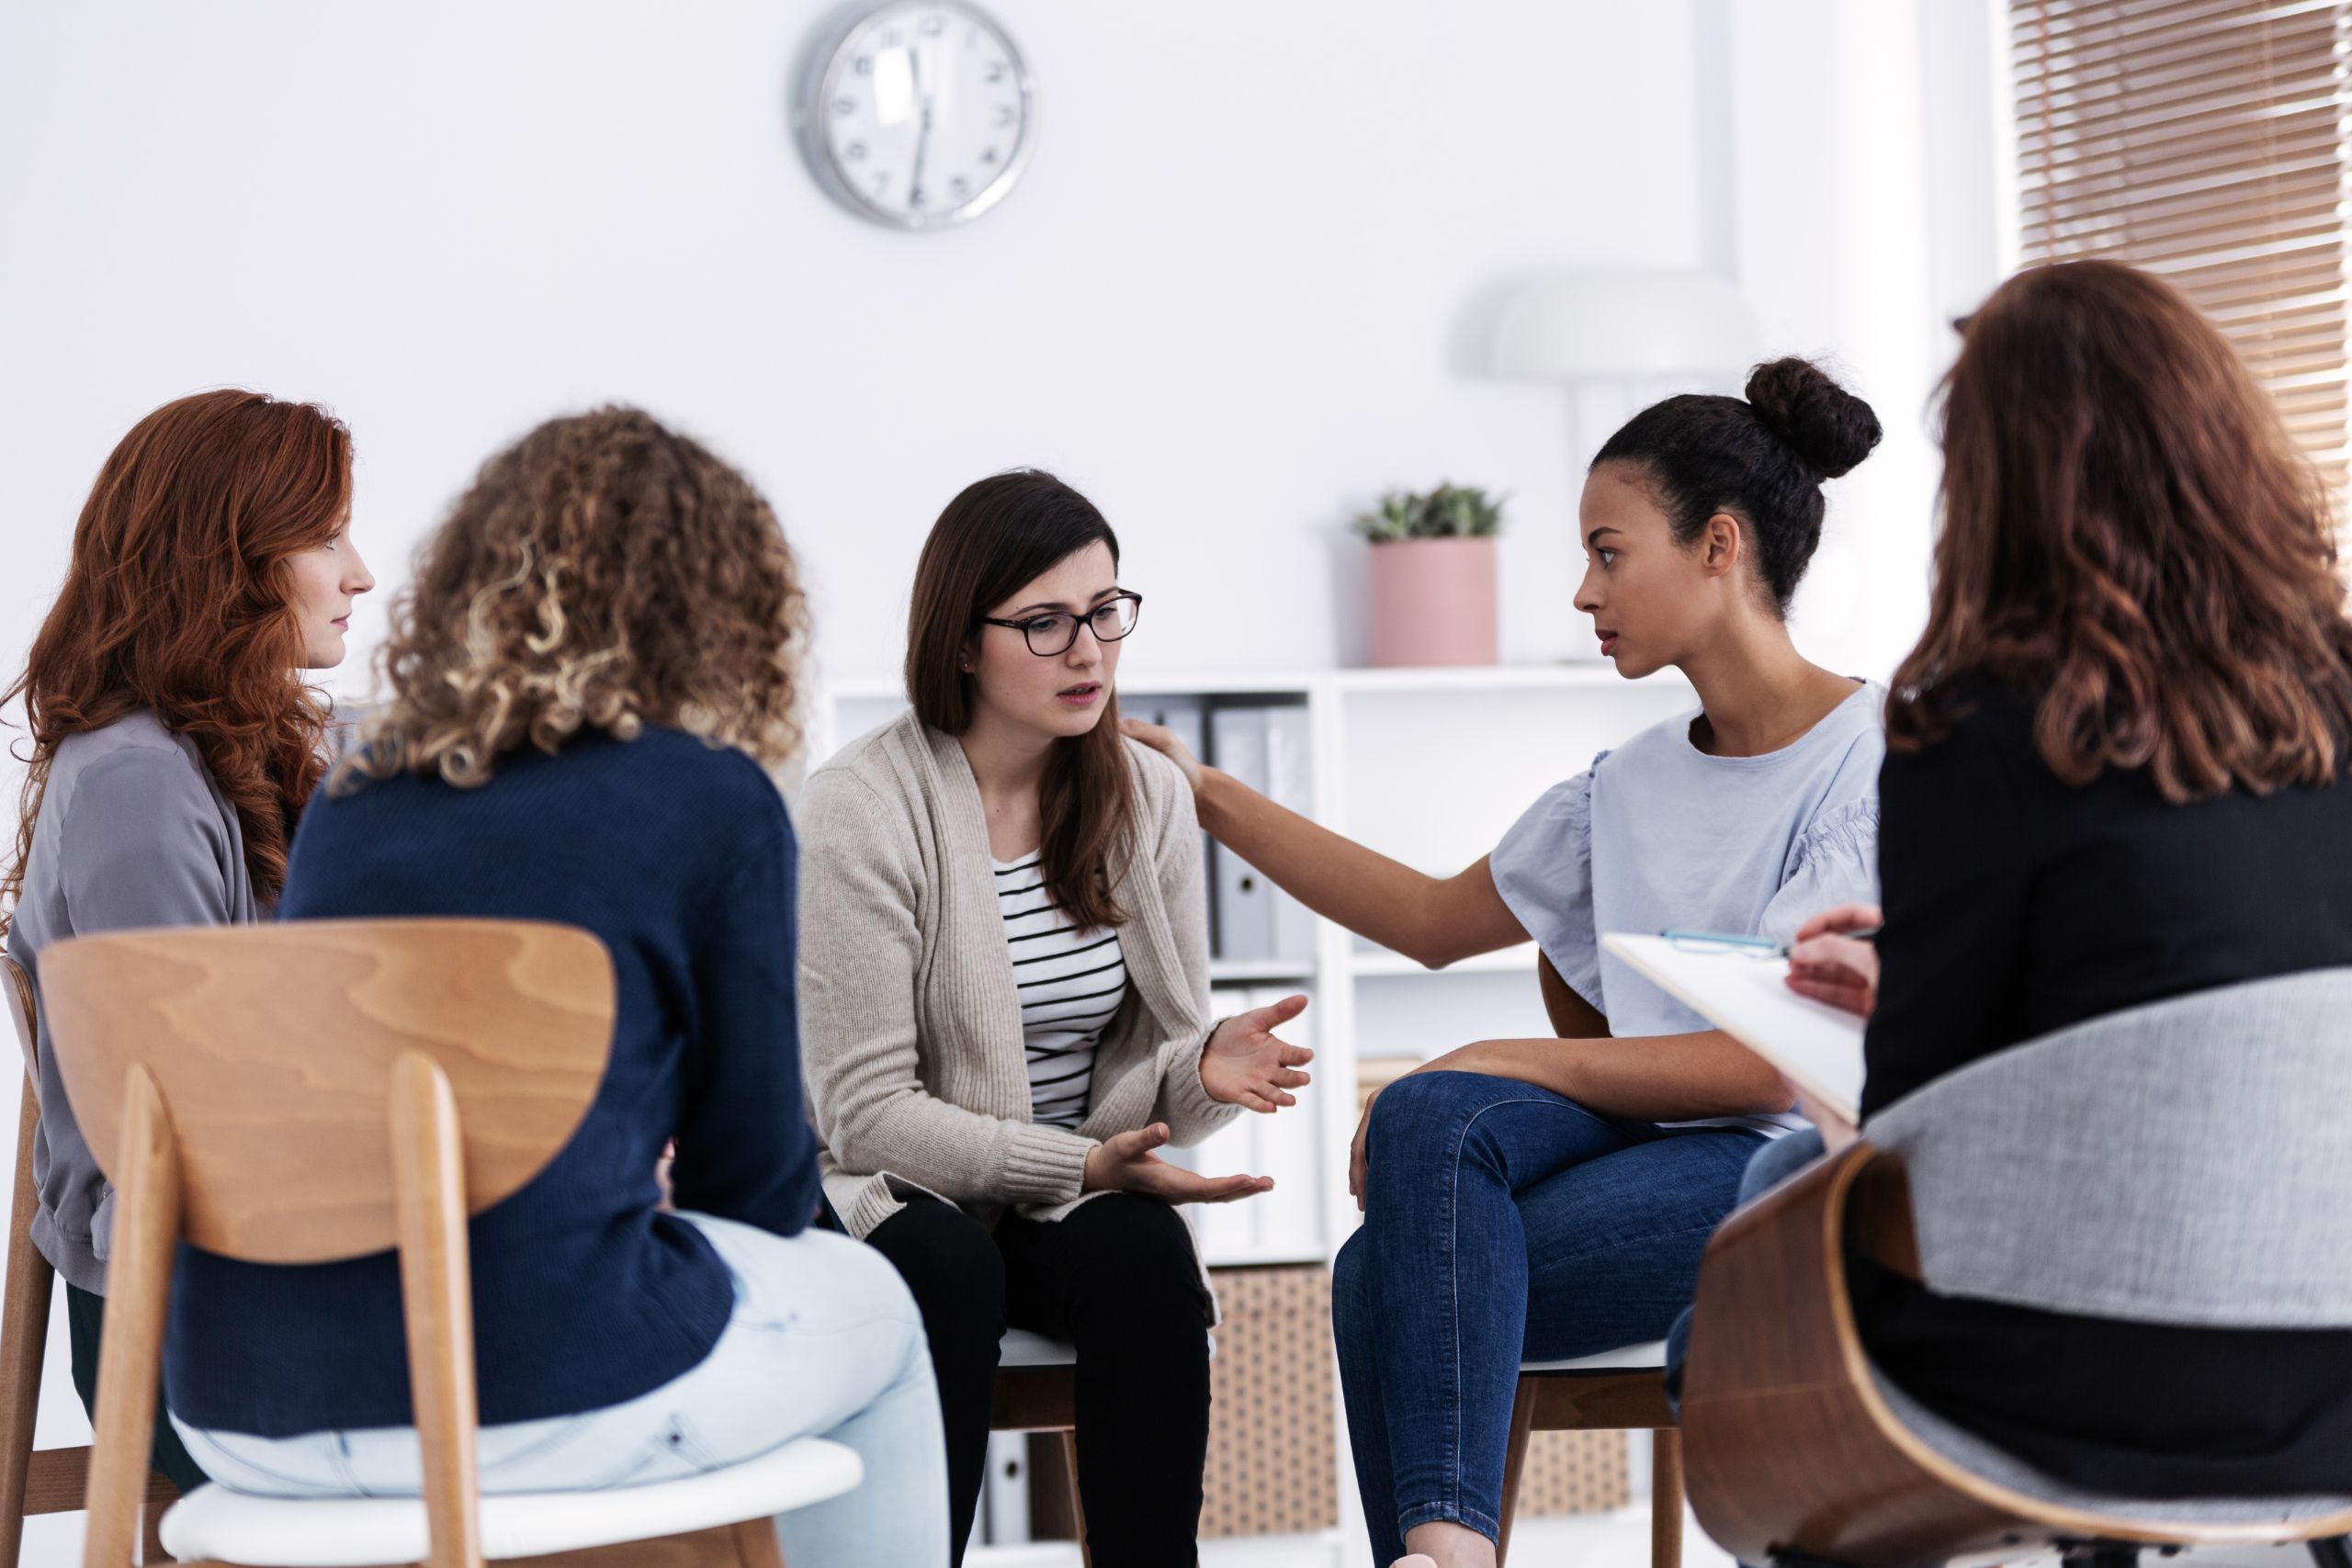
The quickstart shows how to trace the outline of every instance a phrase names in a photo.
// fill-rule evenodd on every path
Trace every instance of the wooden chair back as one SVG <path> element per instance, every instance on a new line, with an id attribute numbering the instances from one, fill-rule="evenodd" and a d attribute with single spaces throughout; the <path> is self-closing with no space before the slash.
<path id="1" fill-rule="evenodd" d="M 37 1003 L 29 975 L 12 958 L 0 953 L 0 1007 L 7 1013 L 15 1033 L 29 1082 L 37 1087 L 39 1081 Z"/>
<path id="2" fill-rule="evenodd" d="M 477 1421 L 466 1219 L 518 1190 L 564 1147 L 592 1104 L 608 1057 L 616 994 L 610 959 L 594 937 L 570 927 L 489 920 L 321 921 L 126 932 L 62 942 L 42 954 L 42 995 L 63 1081 L 93 1155 L 117 1190 L 85 1568 L 127 1568 L 133 1557 L 175 1241 L 248 1261 L 310 1264 L 398 1249 L 415 1424 L 420 1435 L 434 1568 L 479 1568 L 481 1559 L 474 1441 Z"/>
<path id="3" fill-rule="evenodd" d="M 1919 1276 L 1907 1179 L 1899 1159 L 1860 1140 L 1732 1214 L 1710 1244 L 1701 1270 L 1681 1411 L 1690 1502 L 1711 1538 L 1744 1562 L 1776 1562 L 1787 1551 L 1860 1568 L 1905 1568 L 1979 1555 L 2012 1558 L 2091 1540 L 2167 1545 L 2276 1544 L 2335 1536 L 2352 1529 L 2352 1513 L 2222 1522 L 2064 1506 L 2024 1495 L 1970 1472 L 1928 1444 L 1898 1416 L 1879 1386 L 1849 1303 L 1846 1256 L 1849 1246 L 1914 1280 Z"/>

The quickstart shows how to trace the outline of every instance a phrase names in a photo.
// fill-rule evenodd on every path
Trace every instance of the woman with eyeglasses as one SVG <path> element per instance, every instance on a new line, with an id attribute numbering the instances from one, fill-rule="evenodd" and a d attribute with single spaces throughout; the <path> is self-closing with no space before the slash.
<path id="1" fill-rule="evenodd" d="M 933 528 L 917 565 L 905 669 L 910 712 L 856 742 L 809 778 L 797 806 L 804 855 L 800 963 L 805 1056 L 828 1201 L 844 1227 L 890 1258 L 910 1287 L 926 1322 L 944 1419 L 958 1562 L 978 1504 L 1000 1338 L 1011 1325 L 1075 1344 L 1078 1478 L 1093 1559 L 1131 1568 L 1193 1563 L 1208 1429 L 1208 1338 L 1216 1306 L 1179 1204 L 1245 1199 L 1272 1185 L 1253 1176 L 1204 1177 L 1162 1161 L 1155 1150 L 1196 1142 L 1244 1108 L 1265 1114 L 1293 1102 L 1311 1054 L 1272 1034 L 1306 1005 L 1303 996 L 1220 1021 L 1211 1019 L 1200 842 L 1192 794 L 1175 764 L 1119 733 L 1115 671 L 1142 598 L 1120 585 L 1118 539 L 1090 501 L 1049 474 L 1020 469 L 977 482 L 952 500 Z"/>
<path id="2" fill-rule="evenodd" d="M 1696 689 L 1701 709 L 1647 729 L 1537 801 L 1485 859 L 1451 879 L 1425 874 L 1329 832 L 1193 760 L 1166 730 L 1131 725 L 1129 732 L 1174 756 L 1194 786 L 1202 823 L 1224 843 L 1319 913 L 1433 967 L 1534 939 L 1556 1038 L 1477 1041 L 1445 1054 L 1382 1090 L 1365 1113 L 1351 1151 L 1350 1186 L 1366 1217 L 1334 1267 L 1335 1328 L 1359 1485 L 1378 1564 L 1492 1568 L 1499 1527 L 1508 1433 L 1521 1361 L 1579 1358 L 1660 1337 L 1693 1294 L 1700 1255 L 1755 1153 L 1802 1122 L 1790 1088 L 1770 1066 L 1599 949 L 1600 933 L 1687 929 L 1786 940 L 1815 911 L 1871 896 L 1884 692 L 1810 663 L 1792 644 L 1786 612 L 1822 534 L 1825 481 L 1859 464 L 1881 435 L 1871 409 L 1807 361 L 1786 358 L 1757 368 L 1744 397 L 1674 396 L 1638 413 L 1593 458 L 1579 508 L 1589 567 L 1576 599 L 1623 676 L 1678 667 Z"/>

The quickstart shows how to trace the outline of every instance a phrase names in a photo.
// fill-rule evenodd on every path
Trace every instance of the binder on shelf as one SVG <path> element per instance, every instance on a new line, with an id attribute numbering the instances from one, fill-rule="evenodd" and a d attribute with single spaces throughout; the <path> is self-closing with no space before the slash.
<path id="1" fill-rule="evenodd" d="M 1266 707 L 1267 795 L 1280 805 L 1303 815 L 1312 815 L 1312 732 L 1308 709 L 1303 705 L 1283 705 Z M 1270 886 L 1272 904 L 1271 952 L 1275 958 L 1310 960 L 1317 945 L 1315 915 L 1288 893 Z"/>
<path id="2" fill-rule="evenodd" d="M 1121 716 L 1168 728 L 1196 759 L 1208 760 L 1205 726 L 1205 705 L 1196 696 L 1147 694 L 1131 699 L 1121 695 Z M 1214 841 L 1204 830 L 1200 837 L 1204 881 L 1213 875 Z"/>
<path id="3" fill-rule="evenodd" d="M 976 1520 L 974 1533 L 979 1543 L 993 1545 L 1028 1544 L 1031 1540 L 1030 1487 L 1031 1483 L 1027 1434 L 1020 1432 L 991 1433 L 987 1449 L 987 1470 L 979 1517 Z"/>
<path id="4" fill-rule="evenodd" d="M 1272 886 L 1244 860 L 1221 845 L 1213 845 L 1210 864 L 1214 956 L 1228 959 L 1264 959 L 1275 956 Z M 1208 717 L 1209 757 L 1215 765 L 1245 784 L 1264 794 L 1269 784 L 1267 709 L 1258 706 L 1236 706 L 1213 709 Z"/>
<path id="5" fill-rule="evenodd" d="M 1120 700 L 1122 716 L 1170 728 L 1195 757 L 1205 757 L 1204 706 L 1200 698 L 1190 696 L 1145 695 L 1131 698 L 1122 694 Z"/>

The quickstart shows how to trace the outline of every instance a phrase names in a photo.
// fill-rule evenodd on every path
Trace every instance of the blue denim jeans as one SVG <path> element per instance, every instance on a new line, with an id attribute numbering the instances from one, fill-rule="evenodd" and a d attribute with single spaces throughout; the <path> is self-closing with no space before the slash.
<path id="1" fill-rule="evenodd" d="M 1817 1130 L 1808 1128 L 1768 1142 L 1752 1158 L 1741 1178 L 1735 1206 L 1742 1206 L 1781 1183 L 1826 1152 L 1825 1141 Z M 1693 1313 L 1687 1306 L 1677 1317 L 1668 1337 L 1666 1386 L 1679 1415 L 1682 1380 Z"/>
<path id="2" fill-rule="evenodd" d="M 1340 1252 L 1334 1273 L 1335 1331 L 1354 1461 L 1376 1564 L 1403 1556 L 1405 1531 L 1429 1521 L 1450 1520 L 1497 1537 L 1510 1419 L 1521 1361 L 1577 1358 L 1659 1337 L 1690 1298 L 1704 1242 L 1727 1211 L 1760 1134 L 1739 1129 L 1672 1129 L 1611 1117 L 1523 1081 L 1441 1071 L 1405 1077 L 1380 1092 L 1372 1114 L 1365 1223 Z"/>

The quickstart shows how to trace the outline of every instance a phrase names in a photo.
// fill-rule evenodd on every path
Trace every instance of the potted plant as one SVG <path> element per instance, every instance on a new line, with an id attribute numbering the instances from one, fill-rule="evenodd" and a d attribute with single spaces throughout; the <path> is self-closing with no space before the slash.
<path id="1" fill-rule="evenodd" d="M 1484 665 L 1498 661 L 1497 576 L 1494 542 L 1502 522 L 1503 501 L 1480 489 L 1446 483 L 1423 495 L 1394 491 L 1355 521 L 1356 531 L 1372 543 L 1369 566 L 1374 663 L 1380 666 Z"/>

